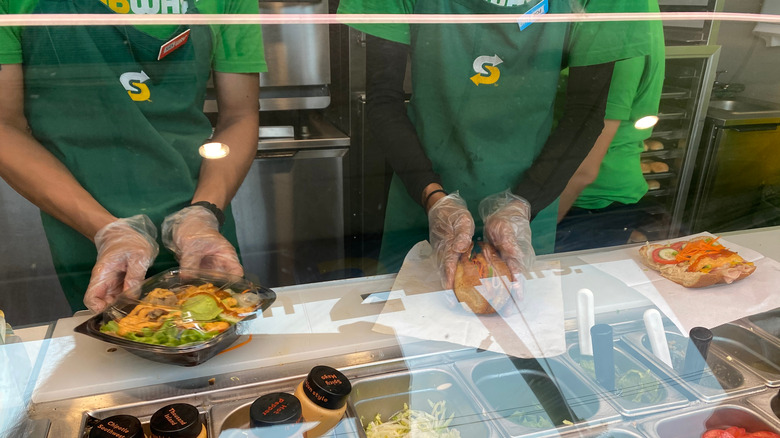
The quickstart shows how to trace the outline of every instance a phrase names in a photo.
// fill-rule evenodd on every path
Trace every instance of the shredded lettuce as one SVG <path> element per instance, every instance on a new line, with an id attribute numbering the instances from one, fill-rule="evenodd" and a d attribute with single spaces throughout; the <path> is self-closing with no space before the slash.
<path id="1" fill-rule="evenodd" d="M 445 401 L 434 402 L 427 400 L 431 408 L 431 413 L 420 410 L 412 410 L 405 402 L 403 409 L 390 417 L 385 423 L 381 419 L 381 415 L 377 414 L 374 418 L 365 428 L 367 438 L 392 438 L 403 437 L 426 438 L 460 438 L 459 430 L 448 428 L 454 417 L 454 413 L 447 417 L 445 411 Z"/>
<path id="2" fill-rule="evenodd" d="M 511 421 L 525 427 L 536 429 L 545 429 L 552 428 L 555 426 L 546 414 L 542 415 L 534 412 L 544 411 L 540 404 L 532 409 L 532 412 L 521 411 L 519 410 L 512 413 L 508 418 Z"/>

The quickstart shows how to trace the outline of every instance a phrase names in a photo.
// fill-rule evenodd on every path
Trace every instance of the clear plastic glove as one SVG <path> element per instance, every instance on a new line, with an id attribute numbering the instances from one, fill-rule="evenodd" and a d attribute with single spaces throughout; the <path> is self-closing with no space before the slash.
<path id="1" fill-rule="evenodd" d="M 487 197 L 479 203 L 479 212 L 484 224 L 484 238 L 498 250 L 511 271 L 516 274 L 528 272 L 534 263 L 535 253 L 532 244 L 530 222 L 530 205 L 523 197 L 513 194 L 509 189 Z"/>
<path id="2" fill-rule="evenodd" d="M 470 250 L 475 229 L 475 224 L 464 199 L 456 192 L 440 199 L 428 210 L 429 232 L 429 240 L 434 252 L 435 260 L 441 276 L 443 286 L 447 289 L 453 289 L 456 266 L 461 255 Z"/>
<path id="3" fill-rule="evenodd" d="M 234 247 L 219 231 L 219 224 L 215 215 L 205 207 L 199 206 L 190 206 L 166 217 L 162 225 L 162 241 L 165 246 L 174 253 L 182 268 L 187 268 L 211 270 L 242 276 L 244 272 Z"/>
<path id="4" fill-rule="evenodd" d="M 151 220 L 145 215 L 137 215 L 129 218 L 119 219 L 103 227 L 96 233 L 94 240 L 98 254 L 84 299 L 84 304 L 92 311 L 98 313 L 113 303 L 124 290 L 135 287 L 144 280 L 147 270 L 156 257 L 160 249 L 156 241 L 157 231 Z"/>

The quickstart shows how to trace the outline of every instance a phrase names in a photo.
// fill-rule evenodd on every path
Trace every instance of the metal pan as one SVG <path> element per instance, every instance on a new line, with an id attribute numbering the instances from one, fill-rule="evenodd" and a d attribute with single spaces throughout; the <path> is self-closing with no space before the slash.
<path id="1" fill-rule="evenodd" d="M 771 387 L 780 386 L 780 347 L 769 340 L 750 330 L 733 324 L 726 324 L 713 329 L 713 343 L 729 357 L 736 358 L 765 380 L 766 384 Z"/>
<path id="2" fill-rule="evenodd" d="M 357 380 L 353 382 L 353 387 L 349 402 L 356 416 L 362 423 L 364 427 L 378 415 L 384 421 L 403 409 L 405 404 L 411 409 L 431 412 L 431 404 L 444 401 L 445 417 L 453 416 L 449 427 L 458 430 L 462 437 L 488 437 L 499 436 L 484 408 L 466 388 L 466 384 L 448 366 L 437 366 L 392 373 Z"/>
<path id="3" fill-rule="evenodd" d="M 705 431 L 712 429 L 724 429 L 732 426 L 745 428 L 749 432 L 766 431 L 779 432 L 778 426 L 759 413 L 754 411 L 747 407 L 736 404 L 728 404 L 717 406 L 709 406 L 700 409 L 690 410 L 677 414 L 667 416 L 657 421 L 640 424 L 640 429 L 648 435 L 654 438 L 700 438 Z"/>
<path id="4" fill-rule="evenodd" d="M 523 359 L 497 355 L 489 355 L 481 360 L 460 360 L 455 365 L 472 387 L 493 418 L 509 436 L 554 436 L 586 426 L 607 423 L 619 420 L 620 416 L 591 386 L 587 384 L 563 362 L 557 358 L 539 359 Z"/>
<path id="5" fill-rule="evenodd" d="M 688 398 L 676 389 L 674 382 L 668 375 L 661 374 L 633 358 L 616 343 L 614 349 L 615 378 L 616 386 L 615 392 L 607 391 L 596 382 L 593 364 L 593 358 L 581 356 L 578 345 L 574 344 L 567 349 L 568 358 L 583 376 L 593 385 L 599 388 L 603 396 L 609 400 L 623 416 L 636 417 L 684 407 L 689 404 Z M 642 381 L 636 381 L 635 377 L 640 377 Z"/>
<path id="6" fill-rule="evenodd" d="M 724 400 L 763 390 L 765 383 L 736 360 L 729 360 L 720 352 L 716 345 L 710 347 L 707 359 L 707 368 L 701 373 L 695 376 L 683 376 L 684 360 L 688 339 L 679 334 L 667 331 L 666 336 L 672 358 L 673 367 L 668 366 L 653 355 L 648 337 L 645 333 L 637 332 L 624 335 L 620 338 L 629 349 L 641 360 L 657 368 L 662 372 L 672 377 L 681 390 L 688 393 L 693 397 L 708 402 Z"/>

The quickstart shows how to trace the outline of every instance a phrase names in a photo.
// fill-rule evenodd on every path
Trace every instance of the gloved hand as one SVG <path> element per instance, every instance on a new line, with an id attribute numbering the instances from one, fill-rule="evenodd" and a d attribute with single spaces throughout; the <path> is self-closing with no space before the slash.
<path id="1" fill-rule="evenodd" d="M 523 197 L 513 194 L 509 189 L 487 197 L 479 203 L 479 212 L 484 224 L 484 239 L 496 247 L 512 272 L 518 274 L 529 271 L 534 263 L 535 255 L 531 240 L 530 217 L 530 205 Z"/>
<path id="2" fill-rule="evenodd" d="M 475 224 L 463 198 L 456 192 L 439 199 L 428 211 L 429 231 L 429 240 L 434 252 L 435 260 L 441 276 L 443 286 L 448 289 L 452 289 L 454 284 L 455 270 L 459 259 L 462 254 L 470 250 L 475 229 Z"/>
<path id="3" fill-rule="evenodd" d="M 155 226 L 146 215 L 137 215 L 129 218 L 119 219 L 103 227 L 95 234 L 94 241 L 98 252 L 96 262 L 93 268 L 90 281 L 84 299 L 84 304 L 94 312 L 101 312 L 115 301 L 117 297 L 125 290 L 136 286 L 144 280 L 148 268 L 157 256 L 159 249 L 156 239 L 157 233 Z"/>
<path id="4" fill-rule="evenodd" d="M 243 270 L 234 247 L 219 231 L 219 223 L 214 213 L 202 206 L 190 206 L 166 217 L 162 225 L 162 241 L 165 246 L 174 253 L 182 268 L 204 269 L 229 273 L 239 276 L 243 276 Z"/>

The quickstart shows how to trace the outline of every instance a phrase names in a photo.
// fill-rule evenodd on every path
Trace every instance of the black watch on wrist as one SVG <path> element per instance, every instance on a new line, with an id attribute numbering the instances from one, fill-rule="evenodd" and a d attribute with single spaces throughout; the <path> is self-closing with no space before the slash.
<path id="1" fill-rule="evenodd" d="M 199 201 L 191 204 L 191 206 L 201 206 L 207 209 L 213 213 L 216 217 L 218 221 L 219 227 L 223 227 L 225 220 L 225 216 L 222 210 L 218 208 L 215 204 L 205 201 Z"/>

